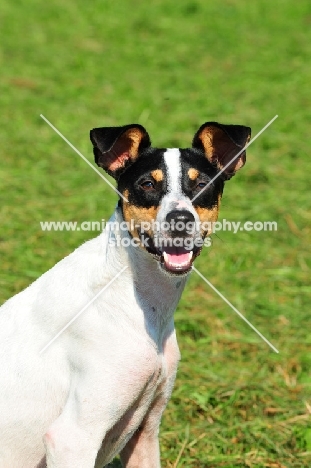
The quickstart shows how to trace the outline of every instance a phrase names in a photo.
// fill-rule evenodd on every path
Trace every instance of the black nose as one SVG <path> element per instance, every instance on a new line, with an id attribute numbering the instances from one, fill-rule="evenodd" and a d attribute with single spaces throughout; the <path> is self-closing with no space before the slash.
<path id="1" fill-rule="evenodd" d="M 186 210 L 173 210 L 166 215 L 166 221 L 170 226 L 169 230 L 172 236 L 182 236 L 190 232 L 194 227 L 195 219 L 192 213 Z"/>

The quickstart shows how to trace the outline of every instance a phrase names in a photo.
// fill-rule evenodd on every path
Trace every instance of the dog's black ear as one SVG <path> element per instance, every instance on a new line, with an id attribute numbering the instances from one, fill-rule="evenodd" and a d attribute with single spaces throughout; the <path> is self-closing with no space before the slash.
<path id="1" fill-rule="evenodd" d="M 108 127 L 96 128 L 90 131 L 90 138 L 92 142 L 95 159 L 97 165 L 103 168 L 116 179 L 117 179 L 124 170 L 137 159 L 139 153 L 142 149 L 150 146 L 151 144 L 149 136 L 144 127 L 138 124 L 133 124 L 120 127 Z"/>
<path id="2" fill-rule="evenodd" d="M 195 135 L 192 144 L 193 147 L 203 150 L 208 160 L 220 169 L 226 168 L 223 172 L 223 178 L 226 180 L 230 179 L 235 173 L 239 169 L 245 164 L 246 158 L 246 152 L 244 151 L 236 158 L 234 158 L 245 146 L 249 142 L 251 135 L 251 128 L 239 125 L 225 125 L 214 122 L 205 122 L 199 129 Z"/>

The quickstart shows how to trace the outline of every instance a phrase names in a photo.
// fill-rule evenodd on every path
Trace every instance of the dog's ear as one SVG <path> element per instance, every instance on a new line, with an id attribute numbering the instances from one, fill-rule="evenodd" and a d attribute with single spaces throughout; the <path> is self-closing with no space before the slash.
<path id="1" fill-rule="evenodd" d="M 150 139 L 148 134 L 144 127 L 138 124 L 133 124 L 120 127 L 108 127 L 96 128 L 90 131 L 90 138 L 92 142 L 95 159 L 96 163 L 116 179 L 117 179 L 124 170 L 137 159 L 140 150 L 151 145 Z"/>
<path id="2" fill-rule="evenodd" d="M 235 173 L 239 169 L 245 164 L 246 158 L 246 153 L 244 150 L 238 157 L 234 158 L 245 146 L 249 142 L 251 135 L 251 128 L 239 125 L 225 125 L 214 122 L 205 122 L 199 129 L 195 135 L 192 143 L 192 147 L 203 150 L 207 158 L 212 164 L 217 166 L 220 170 L 226 167 L 222 174 L 224 179 L 227 180 L 231 178 Z"/>

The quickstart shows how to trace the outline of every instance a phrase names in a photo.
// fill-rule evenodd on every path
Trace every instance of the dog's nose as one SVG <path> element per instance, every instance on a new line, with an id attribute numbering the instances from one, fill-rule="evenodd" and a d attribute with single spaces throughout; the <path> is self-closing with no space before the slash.
<path id="1" fill-rule="evenodd" d="M 195 221 L 193 214 L 189 211 L 185 210 L 173 210 L 168 213 L 166 217 L 166 221 L 170 226 L 170 232 L 172 236 L 182 236 L 189 232 L 189 230 L 193 228 Z"/>

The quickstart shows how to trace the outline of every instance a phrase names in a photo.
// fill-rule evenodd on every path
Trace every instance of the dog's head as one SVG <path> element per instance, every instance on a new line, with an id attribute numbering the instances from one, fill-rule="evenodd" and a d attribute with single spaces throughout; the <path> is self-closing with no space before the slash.
<path id="1" fill-rule="evenodd" d="M 117 180 L 118 189 L 123 195 L 119 202 L 122 209 L 124 220 L 128 223 L 130 235 L 139 240 L 140 247 L 145 249 L 158 260 L 161 267 L 171 274 L 186 274 L 190 270 L 194 258 L 199 255 L 205 238 L 211 231 L 211 224 L 217 220 L 224 182 L 232 177 L 245 163 L 246 156 L 244 148 L 250 138 L 250 128 L 238 125 L 223 125 L 216 122 L 206 122 L 199 129 L 194 136 L 191 148 L 184 149 L 168 148 L 153 148 L 148 134 L 145 128 L 137 124 L 120 127 L 93 128 L 90 134 L 94 148 L 95 162 Z"/>

